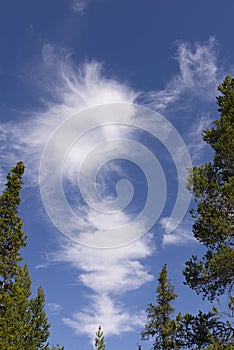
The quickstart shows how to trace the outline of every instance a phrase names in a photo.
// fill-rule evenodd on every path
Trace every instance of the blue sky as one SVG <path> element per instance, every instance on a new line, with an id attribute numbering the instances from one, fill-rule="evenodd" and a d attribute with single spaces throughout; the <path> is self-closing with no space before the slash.
<path id="1" fill-rule="evenodd" d="M 190 198 L 184 188 L 187 164 L 199 165 L 213 155 L 201 140 L 201 131 L 210 125 L 217 116 L 215 99 L 218 85 L 227 74 L 233 74 L 234 51 L 233 44 L 233 1 L 215 1 L 121 0 L 42 0 L 37 2 L 9 0 L 0 4 L 0 112 L 1 184 L 7 172 L 18 160 L 23 160 L 27 168 L 22 198 L 21 215 L 25 221 L 25 231 L 28 236 L 28 246 L 22 253 L 29 264 L 34 292 L 39 284 L 44 288 L 47 302 L 46 309 L 51 325 L 51 342 L 60 343 L 68 350 L 91 349 L 99 323 L 105 332 L 107 349 L 135 349 L 145 320 L 144 311 L 148 303 L 153 302 L 157 276 L 163 264 L 168 263 L 169 273 L 179 296 L 175 303 L 176 311 L 197 313 L 198 309 L 207 310 L 211 306 L 183 285 L 183 263 L 194 254 L 201 254 L 204 250 L 194 240 L 191 234 L 192 221 L 186 211 Z M 138 214 L 143 210 L 149 194 L 153 194 L 149 205 L 150 213 L 138 220 Z M 168 223 L 175 206 L 179 209 Z M 143 349 L 150 349 L 150 344 L 143 342 Z M 59 192 L 61 182 L 65 197 Z M 148 226 L 148 218 L 155 220 Z M 67 213 L 64 203 L 70 207 Z"/>

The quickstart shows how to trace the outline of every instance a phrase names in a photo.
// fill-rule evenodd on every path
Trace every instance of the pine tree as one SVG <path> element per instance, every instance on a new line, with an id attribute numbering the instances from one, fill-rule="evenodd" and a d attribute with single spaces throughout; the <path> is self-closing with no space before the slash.
<path id="1" fill-rule="evenodd" d="M 141 334 L 142 340 L 146 340 L 150 338 L 154 338 L 154 350 L 162 350 L 177 349 L 176 340 L 176 323 L 172 316 L 175 310 L 172 306 L 172 302 L 175 300 L 177 296 L 174 291 L 174 286 L 170 282 L 170 281 L 167 277 L 168 272 L 166 264 L 164 265 L 159 275 L 158 281 L 158 285 L 156 289 L 156 297 L 157 305 L 149 304 L 146 310 L 148 322 L 145 326 L 145 328 Z"/>
<path id="2" fill-rule="evenodd" d="M 101 326 L 99 326 L 98 329 L 97 333 L 96 331 L 95 345 L 95 349 L 98 350 L 105 350 L 105 347 L 104 334 L 101 328 Z"/>
<path id="3" fill-rule="evenodd" d="M 184 272 L 186 284 L 199 293 L 211 300 L 226 292 L 231 294 L 233 289 L 234 281 L 234 252 L 233 248 L 234 226 L 234 79 L 228 76 L 218 88 L 222 95 L 217 97 L 218 109 L 220 113 L 220 119 L 215 121 L 214 126 L 204 131 L 203 139 L 212 147 L 214 154 L 213 161 L 198 167 L 193 167 L 189 176 L 188 186 L 197 204 L 197 208 L 190 211 L 195 221 L 193 227 L 194 236 L 208 249 L 205 254 L 200 260 L 197 256 L 193 256 L 187 263 Z"/>
<path id="4" fill-rule="evenodd" d="M 38 294 L 35 298 L 31 298 L 31 280 L 29 274 L 27 265 L 22 266 L 21 262 L 23 260 L 20 249 L 26 246 L 26 237 L 22 229 L 23 225 L 23 221 L 19 216 L 20 195 L 21 187 L 23 183 L 22 178 L 24 171 L 24 164 L 20 161 L 8 174 L 5 189 L 0 197 L 0 350 L 50 350 L 47 341 L 49 334 L 49 324 L 44 309 L 45 298 L 41 286 L 38 290 Z"/>

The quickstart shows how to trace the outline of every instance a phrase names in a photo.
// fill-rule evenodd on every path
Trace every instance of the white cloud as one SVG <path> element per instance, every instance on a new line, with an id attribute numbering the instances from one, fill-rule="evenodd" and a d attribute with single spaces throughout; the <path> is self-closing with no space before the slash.
<path id="1" fill-rule="evenodd" d="M 71 9 L 75 12 L 83 14 L 84 12 L 84 11 L 88 5 L 89 0 L 71 0 Z"/>
<path id="2" fill-rule="evenodd" d="M 36 112 L 32 112 L 30 119 L 26 119 L 17 124 L 11 122 L 0 125 L 2 134 L 0 140 L 1 160 L 9 169 L 17 160 L 21 159 L 26 163 L 27 173 L 26 184 L 29 180 L 33 186 L 38 184 L 38 170 L 43 149 L 54 130 L 66 120 L 78 112 L 94 106 L 116 102 L 124 102 L 131 103 L 137 100 L 138 93 L 124 84 L 105 75 L 102 65 L 96 61 L 86 62 L 77 69 L 73 65 L 70 58 L 70 54 L 51 45 L 45 45 L 43 51 L 43 63 L 41 69 L 41 87 L 48 95 L 44 108 Z M 105 334 L 119 334 L 142 324 L 144 318 L 142 313 L 132 313 L 117 301 L 127 292 L 131 292 L 154 278 L 140 260 L 150 256 L 153 252 L 152 240 L 145 238 L 119 249 L 105 250 L 97 250 L 80 246 L 74 243 L 65 244 L 60 251 L 50 256 L 50 260 L 70 263 L 77 271 L 77 281 L 91 290 L 90 301 L 86 308 L 63 320 L 78 332 L 84 333 L 92 337 L 98 325 L 102 324 Z M 180 73 L 171 80 L 164 91 L 146 93 L 141 95 L 141 101 L 154 108 L 163 110 L 177 101 L 186 93 L 196 96 L 207 98 L 213 97 L 217 84 L 217 69 L 214 48 L 214 40 L 210 41 L 204 45 L 195 45 L 195 49 L 186 43 L 179 44 L 178 58 Z M 118 130 L 114 127 L 100 129 L 101 136 L 95 133 L 85 139 L 79 148 L 74 147 L 67 158 L 64 170 L 66 178 L 72 182 L 76 180 L 76 166 L 99 140 L 108 140 L 119 135 Z M 187 230 L 179 228 L 176 232 L 164 235 L 163 245 L 172 244 L 183 244 L 193 239 L 192 235 Z M 99 226 L 108 225 L 108 219 L 103 215 L 98 216 L 94 211 L 82 207 L 82 218 L 91 224 L 95 223 Z M 113 171 L 123 172 L 123 169 L 110 165 L 102 175 L 103 185 L 107 184 Z M 78 228 L 88 241 L 90 235 L 106 238 L 100 228 L 87 234 L 86 226 Z M 115 225 L 126 223 L 130 218 L 128 214 L 119 212 L 115 219 Z M 86 2 L 81 1 L 76 1 L 77 11 L 83 12 Z M 131 230 L 122 233 L 134 238 L 134 232 L 140 228 L 132 225 Z M 60 139 L 55 150 L 53 157 L 57 157 L 59 148 L 66 139 Z M 167 217 L 161 220 L 162 227 L 166 229 Z M 130 121 L 132 115 L 130 110 L 125 121 Z M 177 158 L 182 157 L 179 148 Z M 55 304 L 51 303 L 50 307 L 56 309 Z M 88 118 L 85 123 L 90 124 Z"/>
<path id="3" fill-rule="evenodd" d="M 90 289 L 92 293 L 86 306 L 83 310 L 76 312 L 70 317 L 65 318 L 64 322 L 73 328 L 78 333 L 82 333 L 86 334 L 92 339 L 99 324 L 101 324 L 105 332 L 105 335 L 113 335 L 132 330 L 137 326 L 143 326 L 145 318 L 143 312 L 132 313 L 117 300 L 126 293 L 139 288 L 144 284 L 153 280 L 153 276 L 148 272 L 148 268 L 141 263 L 141 260 L 150 256 L 153 251 L 152 238 L 149 234 L 148 237 L 137 241 L 130 245 L 116 249 L 104 250 L 88 248 L 69 242 L 58 252 L 49 254 L 49 260 L 53 262 L 66 262 L 71 264 L 78 272 L 77 282 L 80 283 Z"/>
<path id="4" fill-rule="evenodd" d="M 51 302 L 47 303 L 46 304 L 50 312 L 54 314 L 57 314 L 63 309 L 62 306 L 56 303 L 49 303 Z"/>
<path id="5" fill-rule="evenodd" d="M 152 245 L 152 237 L 148 236 L 131 244 L 121 248 L 111 249 L 106 250 L 83 247 L 74 243 L 67 244 L 61 251 L 50 255 L 50 260 L 55 261 L 62 261 L 70 263 L 77 269 L 85 272 L 79 276 L 79 280 L 97 293 L 104 293 L 121 294 L 127 291 L 136 289 L 145 283 L 152 280 L 152 276 L 147 273 L 147 269 L 138 261 L 151 255 L 153 250 Z"/>
<path id="6" fill-rule="evenodd" d="M 92 342 L 93 336 L 101 323 L 105 336 L 120 335 L 125 332 L 134 331 L 137 327 L 142 328 L 145 323 L 145 312 L 143 311 L 133 313 L 129 313 L 124 306 L 117 302 L 107 295 L 103 295 L 101 296 L 97 295 L 91 298 L 89 306 L 85 309 L 80 312 L 75 313 L 72 318 L 64 318 L 63 321 L 69 326 L 74 329 L 76 333 L 80 334 L 87 334 L 90 338 Z"/>
<path id="7" fill-rule="evenodd" d="M 188 42 L 183 42 L 179 43 L 176 58 L 178 62 L 180 72 L 171 79 L 164 90 L 160 91 L 153 91 L 142 94 L 139 99 L 149 106 L 158 110 L 163 110 L 169 107 L 175 107 L 175 103 L 184 96 L 190 96 L 189 102 L 191 98 L 198 98 L 201 100 L 213 100 L 216 94 L 217 86 L 220 82 L 223 76 L 222 72 L 218 69 L 215 49 L 216 43 L 215 39 L 212 36 L 208 41 L 202 44 L 198 43 L 192 45 Z M 180 107 L 183 107 L 182 102 Z"/>
<path id="8" fill-rule="evenodd" d="M 67 53 L 57 49 L 51 45 L 46 45 L 43 50 L 43 64 L 40 70 L 40 76 L 41 87 L 50 97 L 46 102 L 46 106 L 42 110 L 32 114 L 31 118 L 19 124 L 14 123 L 2 124 L 4 139 L 1 144 L 6 155 L 5 160 L 16 161 L 20 154 L 27 167 L 27 175 L 26 182 L 30 181 L 32 185 L 37 184 L 39 164 L 43 149 L 54 130 L 66 120 L 80 111 L 93 106 L 115 102 L 134 102 L 137 95 L 132 89 L 114 79 L 107 78 L 103 71 L 102 65 L 94 61 L 85 63 L 76 70 L 73 66 Z M 92 337 L 100 322 L 105 328 L 105 334 L 115 334 L 130 330 L 135 326 L 143 323 L 141 315 L 129 312 L 118 302 L 118 298 L 152 280 L 153 276 L 148 273 L 148 268 L 141 263 L 141 259 L 148 257 L 152 254 L 152 247 L 147 240 L 142 240 L 121 249 L 107 250 L 97 250 L 84 247 L 71 243 L 62 248 L 60 252 L 50 257 L 51 260 L 71 263 L 77 270 L 77 281 L 89 288 L 92 294 L 91 300 L 86 309 L 79 312 L 75 312 L 74 315 L 65 319 L 66 324 Z M 85 139 L 79 149 L 73 148 L 73 152 L 69 154 L 64 169 L 65 177 L 75 183 L 77 162 L 81 162 L 83 158 L 100 139 L 104 140 L 121 135 L 117 128 L 109 126 L 100 130 L 101 136 L 95 133 Z M 97 216 L 94 211 L 81 207 L 82 219 L 103 227 L 109 223 L 104 215 Z M 124 172 L 114 165 L 114 167 L 106 166 L 106 171 L 102 171 L 103 184 L 107 184 L 110 179 L 109 175 L 112 171 Z M 117 226 L 128 221 L 129 216 L 120 211 L 114 219 Z M 79 229 L 88 240 L 90 235 L 102 236 L 102 229 L 89 233 L 80 225 Z M 59 140 L 51 161 L 58 156 L 59 148 L 66 139 L 64 138 Z M 134 239 L 135 231 L 140 229 L 133 225 L 131 229 L 123 233 Z M 57 312 L 59 308 L 51 302 L 48 306 Z M 9 139 L 10 149 L 6 149 L 5 138 Z M 127 115 L 127 122 L 131 117 L 131 110 Z M 89 124 L 88 118 L 84 123 Z M 91 316 L 94 311 L 95 317 Z"/>
<path id="9" fill-rule="evenodd" d="M 178 228 L 171 233 L 164 233 L 163 236 L 163 246 L 172 245 L 182 245 L 187 244 L 191 242 L 193 243 L 197 242 L 192 233 L 191 224 L 185 220 L 184 219 L 183 223 L 178 226 Z M 160 224 L 163 230 L 165 231 L 169 222 L 171 221 L 169 217 L 165 217 L 160 220 Z"/>
<path id="10" fill-rule="evenodd" d="M 38 80 L 42 89 L 47 97 L 44 108 L 36 112 L 33 110 L 29 120 L 28 116 L 29 112 L 20 123 L 10 122 L 0 124 L 1 135 L 0 146 L 2 163 L 9 169 L 17 160 L 22 159 L 26 164 L 28 177 L 26 183 L 34 184 L 38 184 L 38 173 L 39 165 L 43 149 L 54 131 L 58 126 L 73 115 L 84 109 L 98 105 L 110 103 L 133 102 L 137 95 L 133 90 L 116 80 L 107 78 L 103 71 L 102 64 L 95 61 L 87 62 L 83 64 L 76 70 L 71 62 L 69 53 L 54 46 L 49 44 L 44 46 L 43 51 L 43 63 L 38 69 Z M 86 142 L 86 151 L 91 149 L 94 141 L 91 137 Z M 105 131 L 103 138 L 107 137 L 107 131 Z M 56 151 L 54 157 L 59 153 Z"/>
<path id="11" fill-rule="evenodd" d="M 5 163 L 18 160 L 19 154 L 26 164 L 30 181 L 37 183 L 39 164 L 43 148 L 47 142 L 50 136 L 59 125 L 76 113 L 88 107 L 113 102 L 133 102 L 137 96 L 135 92 L 115 80 L 106 78 L 102 71 L 102 66 L 95 61 L 87 63 L 75 70 L 69 60 L 69 55 L 63 51 L 58 51 L 53 45 L 45 45 L 43 51 L 43 57 L 42 76 L 45 81 L 42 87 L 46 89 L 51 99 L 46 102 L 48 106 L 36 114 L 32 113 L 31 119 L 17 124 L 9 123 L 1 125 L 2 134 L 1 143 L 1 155 Z M 78 276 L 77 281 L 91 290 L 92 294 L 90 302 L 84 310 L 75 313 L 63 320 L 78 332 L 84 333 L 92 337 L 98 326 L 101 323 L 106 334 L 117 334 L 130 329 L 140 322 L 138 315 L 132 315 L 117 302 L 117 298 L 128 292 L 138 288 L 153 278 L 139 260 L 152 254 L 150 246 L 141 239 L 131 245 L 113 250 L 96 250 L 70 243 L 61 248 L 61 251 L 51 255 L 50 260 L 70 263 L 76 268 Z M 93 133 L 91 138 L 86 138 L 82 147 L 72 151 L 67 159 L 66 175 L 68 179 L 74 181 L 76 173 L 76 161 L 88 153 L 99 138 Z M 84 212 L 83 217 L 91 223 L 97 222 L 102 225 L 108 223 L 104 216 L 97 217 L 92 211 L 82 208 Z M 61 145 L 70 135 L 66 135 L 58 140 L 51 161 L 58 156 Z M 86 2 L 78 1 L 73 3 L 77 11 L 83 11 Z M 122 213 L 118 217 L 117 222 L 123 222 L 128 218 Z M 87 231 L 80 225 L 79 230 L 88 238 Z M 53 310 L 57 311 L 57 305 L 50 303 L 49 307 Z M 92 234 L 100 236 L 101 230 L 97 230 Z M 50 91 L 54 92 L 52 97 Z M 87 125 L 90 120 L 86 120 Z"/>
<path id="12" fill-rule="evenodd" d="M 193 163 L 198 162 L 202 158 L 202 154 L 206 147 L 207 147 L 207 143 L 202 139 L 202 134 L 204 130 L 211 126 L 211 125 L 213 121 L 210 113 L 206 113 L 202 114 L 197 120 L 196 129 L 193 125 L 191 129 L 191 130 L 188 134 L 188 138 L 190 141 L 188 145 L 189 150 L 193 161 Z"/>

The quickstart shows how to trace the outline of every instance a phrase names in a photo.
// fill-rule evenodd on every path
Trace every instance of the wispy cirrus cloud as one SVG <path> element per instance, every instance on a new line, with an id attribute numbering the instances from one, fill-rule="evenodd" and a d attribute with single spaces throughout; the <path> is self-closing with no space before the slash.
<path id="1" fill-rule="evenodd" d="M 46 303 L 46 305 L 48 308 L 50 312 L 50 313 L 55 314 L 57 314 L 63 309 L 62 306 L 56 303 L 53 303 L 50 302 Z"/>
<path id="2" fill-rule="evenodd" d="M 10 167 L 20 158 L 26 163 L 28 175 L 26 181 L 33 185 L 38 185 L 38 173 L 40 161 L 44 147 L 57 127 L 76 113 L 90 107 L 116 102 L 121 103 L 127 103 L 140 102 L 148 106 L 161 111 L 171 108 L 178 108 L 181 100 L 186 96 L 191 100 L 195 96 L 199 99 L 210 99 L 214 97 L 217 84 L 222 74 L 217 65 L 214 39 L 210 39 L 207 43 L 192 45 L 188 43 L 179 43 L 178 52 L 179 73 L 174 76 L 163 91 L 153 91 L 139 95 L 134 89 L 115 79 L 107 77 L 101 64 L 95 61 L 86 62 L 78 68 L 74 67 L 69 53 L 52 45 L 45 45 L 42 52 L 43 60 L 39 73 L 45 104 L 40 110 L 32 111 L 30 119 L 25 118 L 20 123 L 10 122 L 0 124 L 1 132 L 0 146 L 2 162 L 6 168 Z M 142 312 L 134 313 L 121 303 L 121 299 L 125 293 L 130 292 L 142 286 L 153 279 L 142 261 L 153 254 L 152 237 L 148 239 L 144 238 L 127 246 L 109 251 L 96 250 L 70 243 L 62 245 L 60 251 L 49 256 L 50 261 L 65 262 L 72 265 L 77 271 L 77 281 L 88 288 L 90 292 L 89 301 L 87 307 L 81 310 L 76 310 L 73 315 L 64 319 L 65 323 L 76 331 L 92 336 L 101 322 L 107 335 L 118 334 L 130 330 L 144 322 L 144 318 Z M 174 244 L 183 244 L 193 240 L 189 231 L 180 229 L 173 233 L 164 235 L 163 245 Z M 64 169 L 64 176 L 74 184 L 76 176 L 76 165 L 81 160 L 75 148 L 75 152 L 71 152 Z M 83 207 L 82 219 L 92 225 L 94 222 L 103 225 L 108 224 L 104 215 L 97 216 L 93 211 Z M 114 171 L 124 174 L 123 168 L 108 166 L 103 174 L 103 185 L 107 185 Z M 100 138 L 95 133 L 92 137 L 85 140 L 81 154 L 87 154 Z M 117 138 L 120 134 L 116 128 L 101 130 L 103 139 L 108 140 L 112 134 Z M 196 118 L 194 123 L 199 131 L 207 124 L 207 117 L 204 113 L 201 119 Z M 131 217 L 127 213 L 119 212 L 116 224 L 122 224 Z M 76 1 L 77 11 L 82 12 L 87 2 Z M 169 218 L 163 218 L 160 225 L 165 229 Z M 195 151 L 195 146 L 198 147 L 196 137 L 189 147 Z M 139 228 L 132 226 L 130 234 Z M 64 140 L 59 140 L 57 151 Z M 78 229 L 85 234 L 82 225 Z M 93 234 L 100 234 L 100 230 L 96 230 Z M 127 121 L 132 120 L 130 112 Z M 198 138 L 198 130 L 194 135 Z M 54 152 L 55 159 L 58 154 Z"/>
<path id="3" fill-rule="evenodd" d="M 196 128 L 192 127 L 190 131 L 188 133 L 188 139 L 190 139 L 190 143 L 188 145 L 189 150 L 194 164 L 199 163 L 202 158 L 203 152 L 207 147 L 207 143 L 202 139 L 203 131 L 210 127 L 213 121 L 211 114 L 207 111 L 206 113 L 202 113 L 200 117 L 197 118 L 197 121 Z"/>
<path id="4" fill-rule="evenodd" d="M 1 135 L 0 146 L 2 163 L 8 168 L 12 166 L 18 159 L 23 159 L 27 166 L 28 181 L 32 184 L 38 184 L 38 171 L 41 157 L 44 148 L 51 136 L 58 126 L 73 115 L 84 109 L 98 105 L 110 103 L 133 102 L 138 94 L 132 89 L 114 79 L 110 79 L 105 76 L 102 64 L 95 61 L 85 62 L 78 67 L 78 69 L 73 66 L 68 52 L 53 45 L 48 44 L 44 46 L 42 54 L 43 60 L 42 64 L 33 73 L 37 74 L 40 89 L 45 96 L 41 98 L 44 102 L 44 106 L 40 110 L 32 111 L 29 119 L 29 112 L 21 119 L 20 123 L 13 121 L 0 124 Z M 86 149 L 89 150 L 95 142 L 91 137 L 85 145 Z M 76 158 L 70 165 L 71 166 L 76 162 Z"/>
<path id="5" fill-rule="evenodd" d="M 89 0 L 71 0 L 71 7 L 72 11 L 73 11 L 77 13 L 83 14 L 87 6 L 88 6 Z"/>
<path id="6" fill-rule="evenodd" d="M 183 224 L 179 225 L 177 229 L 170 233 L 164 233 L 163 236 L 163 241 L 162 243 L 164 247 L 170 245 L 185 245 L 189 243 L 193 243 L 197 242 L 192 233 L 192 229 L 191 224 L 192 223 L 187 220 L 183 220 Z M 168 224 L 169 217 L 165 217 L 160 220 L 160 225 L 163 231 L 165 232 L 165 230 Z"/>
<path id="7" fill-rule="evenodd" d="M 161 91 L 153 91 L 142 94 L 139 98 L 139 100 L 151 107 L 162 111 L 170 107 L 174 108 L 178 108 L 177 103 L 186 96 L 189 103 L 191 98 L 197 98 L 200 100 L 209 100 L 214 99 L 217 89 L 218 84 L 223 77 L 223 72 L 218 68 L 216 50 L 216 41 L 214 37 L 211 37 L 207 42 L 191 44 L 190 42 L 180 42 L 178 46 L 176 59 L 179 66 L 179 73 L 174 75 L 167 85 L 165 89 Z M 182 103 L 186 103 L 184 99 Z"/>
<path id="8" fill-rule="evenodd" d="M 134 90 L 114 79 L 108 78 L 104 74 L 102 65 L 96 61 L 86 62 L 77 69 L 74 68 L 67 53 L 56 48 L 52 45 L 45 45 L 43 52 L 43 62 L 39 72 L 41 88 L 47 96 L 46 104 L 43 109 L 32 113 L 30 120 L 26 119 L 19 124 L 12 122 L 1 124 L 3 135 L 1 146 L 2 151 L 1 156 L 6 167 L 13 165 L 18 159 L 22 159 L 26 164 L 27 168 L 26 181 L 33 185 L 38 185 L 38 171 L 44 147 L 56 128 L 73 115 L 80 111 L 93 106 L 110 103 L 134 102 L 137 94 Z M 143 265 L 141 260 L 151 255 L 153 247 L 147 241 L 141 240 L 125 248 L 106 251 L 91 249 L 72 243 L 62 245 L 60 251 L 50 255 L 50 261 L 62 261 L 70 264 L 77 269 L 77 281 L 91 290 L 90 303 L 83 309 L 64 319 L 64 322 L 75 330 L 92 337 L 98 325 L 102 324 L 106 334 L 118 334 L 132 329 L 143 322 L 142 313 L 134 313 L 124 308 L 119 299 L 126 293 L 138 288 L 152 280 L 153 276 L 148 273 L 148 268 Z M 80 159 L 78 153 L 74 152 L 67 160 L 64 175 L 70 181 L 75 182 L 75 169 Z M 84 206 L 82 211 L 83 220 L 88 222 L 103 225 L 107 224 L 106 217 L 96 217 L 93 212 Z M 88 153 L 100 138 L 93 133 L 91 138 L 87 138 L 82 147 L 81 155 Z M 116 137 L 120 134 L 117 129 L 108 127 L 107 129 L 101 130 L 102 138 L 107 140 L 111 135 Z M 107 166 L 103 174 L 104 182 L 108 184 L 110 173 L 119 171 L 118 167 Z M 128 220 L 128 215 L 120 212 L 116 220 L 116 226 Z M 54 303 L 50 303 L 48 306 L 52 312 L 57 312 L 60 308 Z M 57 145 L 59 150 L 62 139 Z M 133 226 L 132 233 L 138 228 Z M 100 234 L 97 229 L 93 234 Z M 82 231 L 82 225 L 77 229 Z M 57 156 L 55 151 L 53 158 Z M 89 124 L 89 120 L 84 122 Z"/>
<path id="9" fill-rule="evenodd" d="M 70 327 L 74 329 L 77 334 L 85 334 L 89 336 L 91 341 L 93 340 L 93 336 L 101 320 L 102 328 L 105 332 L 105 336 L 120 335 L 126 332 L 134 331 L 138 328 L 142 328 L 145 323 L 145 311 L 140 311 L 131 313 L 127 310 L 125 305 L 123 305 L 107 295 L 97 296 L 91 297 L 89 305 L 80 312 L 74 313 L 73 318 L 64 318 L 63 321 Z"/>
<path id="10" fill-rule="evenodd" d="M 120 302 L 120 298 L 127 293 L 137 289 L 146 283 L 152 281 L 154 277 L 148 272 L 148 267 L 143 265 L 141 261 L 153 254 L 152 236 L 149 235 L 143 239 L 137 241 L 132 244 L 121 248 L 108 250 L 102 250 L 83 247 L 74 243 L 67 243 L 59 252 L 49 254 L 49 261 L 56 262 L 66 262 L 70 264 L 79 271 L 76 282 L 81 283 L 89 289 L 91 293 L 87 299 L 87 304 L 85 308 L 76 312 L 70 317 L 64 318 L 64 322 L 71 327 L 78 333 L 87 334 L 92 339 L 96 329 L 101 324 L 107 336 L 112 335 L 116 335 L 133 330 L 134 327 L 143 326 L 145 319 L 145 315 L 143 311 L 136 312 L 131 312 Z"/>

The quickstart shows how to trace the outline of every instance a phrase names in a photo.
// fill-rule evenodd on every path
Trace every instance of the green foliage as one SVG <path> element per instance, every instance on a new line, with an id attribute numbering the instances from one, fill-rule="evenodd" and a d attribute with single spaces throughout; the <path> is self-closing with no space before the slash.
<path id="1" fill-rule="evenodd" d="M 184 349 L 205 349 L 209 346 L 216 344 L 230 345 L 233 338 L 233 330 L 230 324 L 220 321 L 218 312 L 214 307 L 212 311 L 204 313 L 200 310 L 197 315 L 187 314 L 183 315 L 179 313 L 173 318 L 173 314 L 175 310 L 171 305 L 177 296 L 174 291 L 174 288 L 167 276 L 167 272 L 166 265 L 164 265 L 158 279 L 158 285 L 156 291 L 156 297 L 157 305 L 149 304 L 147 309 L 146 309 L 148 322 L 145 326 L 145 328 L 141 334 L 142 340 L 154 339 L 154 349 L 157 350 Z"/>
<path id="2" fill-rule="evenodd" d="M 101 326 L 99 326 L 98 329 L 97 333 L 96 331 L 95 345 L 95 349 L 98 350 L 105 350 L 105 345 L 104 334 L 102 330 L 101 331 Z"/>
<path id="3" fill-rule="evenodd" d="M 200 309 L 197 315 L 185 314 L 182 319 L 180 340 L 181 348 L 192 349 L 205 349 L 209 346 L 216 343 L 223 344 L 228 343 L 232 335 L 232 331 L 226 327 L 226 325 L 224 322 L 220 321 L 216 309 L 214 309 L 207 313 L 203 313 Z"/>
<path id="4" fill-rule="evenodd" d="M 234 226 L 234 79 L 228 76 L 218 88 L 222 95 L 217 97 L 218 109 L 221 115 L 220 119 L 215 121 L 214 126 L 204 131 L 203 139 L 211 146 L 214 152 L 213 161 L 198 167 L 193 167 L 190 171 L 190 176 L 188 182 L 188 186 L 197 204 L 197 208 L 190 211 L 195 221 L 193 227 L 194 236 L 208 249 L 205 255 L 200 260 L 197 256 L 193 256 L 186 264 L 184 273 L 187 284 L 198 293 L 211 300 L 226 292 L 231 293 L 233 289 L 234 279 L 234 252 L 233 248 Z"/>
<path id="5" fill-rule="evenodd" d="M 31 281 L 28 272 L 27 264 L 23 268 L 18 270 L 13 283 L 13 281 L 9 284 L 5 290 L 3 286 L 0 290 L 0 302 L 1 306 L 0 319 L 0 348 L 3 350 L 30 349 L 26 347 L 25 340 L 30 330 L 30 325 L 28 322 L 28 298 L 31 294 L 30 289 L 31 285 Z"/>
<path id="6" fill-rule="evenodd" d="M 224 344 L 221 342 L 217 340 L 216 342 L 216 339 L 213 343 L 205 348 L 207 350 L 232 350 L 234 349 L 234 345 L 232 344 Z"/>
<path id="7" fill-rule="evenodd" d="M 141 335 L 142 340 L 146 340 L 150 338 L 154 338 L 154 350 L 177 349 L 175 339 L 177 329 L 175 320 L 171 318 L 171 317 L 175 310 L 172 306 L 172 302 L 176 299 L 177 296 L 174 291 L 174 286 L 170 282 L 170 281 L 167 277 L 167 267 L 168 266 L 164 265 L 159 275 L 158 281 L 158 285 L 156 289 L 156 297 L 157 305 L 149 304 L 146 310 L 148 322 L 145 327 Z"/>
<path id="8" fill-rule="evenodd" d="M 0 303 L 1 307 L 0 314 L 0 348 L 4 350 L 24 349 L 24 339 L 28 331 L 28 324 L 24 322 L 27 319 L 28 299 L 31 293 L 31 281 L 28 272 L 27 266 L 22 268 L 18 263 L 23 260 L 19 250 L 26 245 L 26 239 L 22 229 L 23 223 L 18 214 L 18 207 L 20 203 L 20 192 L 22 183 L 22 178 L 24 171 L 24 165 L 20 161 L 8 174 L 5 189 L 0 197 L 0 284 Z"/>
<path id="9" fill-rule="evenodd" d="M 24 171 L 24 164 L 20 161 L 8 174 L 5 189 L 0 197 L 0 350 L 49 350 L 49 346 L 47 340 L 49 336 L 49 324 L 44 309 L 45 300 L 43 290 L 40 286 L 36 298 L 31 298 L 31 280 L 29 274 L 27 265 L 21 266 L 22 258 L 20 253 L 20 249 L 26 246 L 26 238 L 22 229 L 23 225 L 23 221 L 19 216 L 18 208 L 20 204 L 20 191 L 23 183 L 22 178 Z"/>
<path id="10" fill-rule="evenodd" d="M 46 314 L 44 310 L 45 299 L 44 294 L 42 287 L 38 287 L 37 296 L 29 301 L 29 317 L 30 331 L 26 337 L 26 341 L 30 349 L 41 349 L 45 350 L 49 349 L 48 345 L 47 340 L 50 334 L 49 331 L 50 324 L 48 322 Z"/>
<path id="11" fill-rule="evenodd" d="M 8 174 L 5 189 L 0 197 L 0 258 L 1 256 L 0 265 L 1 284 L 6 290 L 11 280 L 19 270 L 18 263 L 22 260 L 22 256 L 20 255 L 19 250 L 26 245 L 26 238 L 22 229 L 23 223 L 22 219 L 18 215 L 18 207 L 20 203 L 20 191 L 23 183 L 22 178 L 24 171 L 24 164 L 20 161 Z"/>

